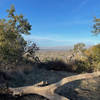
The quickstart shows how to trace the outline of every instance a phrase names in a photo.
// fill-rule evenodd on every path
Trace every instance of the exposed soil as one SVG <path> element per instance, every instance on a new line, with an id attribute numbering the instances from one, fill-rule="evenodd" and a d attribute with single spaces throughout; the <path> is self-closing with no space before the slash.
<path id="1" fill-rule="evenodd" d="M 75 81 L 64 85 L 64 86 L 61 87 L 56 90 L 57 93 L 66 97 L 70 99 L 71 100 L 100 100 L 100 77 L 96 77 L 98 78 L 88 79 Z"/>

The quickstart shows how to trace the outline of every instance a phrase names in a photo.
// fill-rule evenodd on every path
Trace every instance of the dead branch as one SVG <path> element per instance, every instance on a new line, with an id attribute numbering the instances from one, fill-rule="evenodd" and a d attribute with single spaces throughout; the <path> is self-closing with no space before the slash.
<path id="1" fill-rule="evenodd" d="M 28 94 L 33 93 L 41 95 L 48 98 L 48 99 L 53 100 L 69 100 L 69 99 L 59 95 L 55 93 L 55 91 L 58 87 L 62 86 L 67 83 L 77 80 L 86 79 L 92 78 L 100 76 L 100 72 L 92 72 L 94 73 L 89 73 L 76 75 L 68 77 L 65 78 L 60 81 L 53 84 L 47 86 L 41 87 L 37 86 L 39 85 L 39 83 L 32 86 L 28 86 L 16 88 L 10 88 L 10 89 L 13 93 L 13 95 L 17 95 Z"/>

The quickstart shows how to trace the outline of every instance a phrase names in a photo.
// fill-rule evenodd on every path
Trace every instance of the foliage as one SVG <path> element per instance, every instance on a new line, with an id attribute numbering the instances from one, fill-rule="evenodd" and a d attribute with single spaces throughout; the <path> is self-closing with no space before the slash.
<path id="1" fill-rule="evenodd" d="M 29 31 L 31 30 L 31 26 L 27 20 L 27 18 L 26 20 L 22 14 L 18 15 L 15 13 L 15 9 L 13 5 L 12 5 L 10 9 L 7 10 L 8 14 L 7 18 L 3 19 L 0 19 L 0 61 L 4 63 L 18 62 L 16 61 L 20 60 L 21 56 L 22 55 L 24 51 L 24 47 L 26 46 L 26 42 L 23 38 L 21 34 L 30 34 Z"/>
<path id="2" fill-rule="evenodd" d="M 95 61 L 99 62 L 100 60 L 100 44 L 96 45 L 92 47 L 85 51 L 85 54 L 90 58 Z"/>
<path id="3" fill-rule="evenodd" d="M 100 34 L 100 19 L 99 19 L 95 17 L 94 18 L 95 25 L 94 23 L 93 27 L 93 31 L 92 32 L 96 35 Z"/>
<path id="4" fill-rule="evenodd" d="M 92 63 L 93 69 L 96 70 L 100 70 L 100 44 L 94 46 L 93 47 L 86 51 L 86 53 L 89 57 L 91 59 L 89 59 Z M 92 32 L 96 35 L 100 34 L 100 19 L 95 17 L 94 20 L 95 24 L 93 26 L 93 31 Z"/>
<path id="5" fill-rule="evenodd" d="M 85 51 L 85 53 L 88 57 L 88 60 L 91 64 L 92 69 L 95 70 L 99 70 L 100 68 L 99 64 L 100 66 L 100 44 L 99 44 L 97 45 L 96 45 L 92 47 Z"/>
<path id="6" fill-rule="evenodd" d="M 74 45 L 74 50 L 75 52 L 82 51 L 84 50 L 85 46 L 85 44 L 83 43 L 78 43 Z"/>
<path id="7" fill-rule="evenodd" d="M 85 57 L 79 60 L 80 59 L 76 59 L 74 64 L 77 66 L 76 71 L 77 72 L 90 72 L 100 70 L 100 44 L 93 46 L 88 49 L 84 51 Z"/>
<path id="8" fill-rule="evenodd" d="M 28 59 L 27 60 L 30 58 L 33 60 L 31 61 L 35 60 L 35 62 L 40 62 L 38 57 L 36 55 L 35 57 L 35 52 L 39 50 L 39 47 L 37 47 L 36 43 L 32 42 L 33 41 L 28 41 L 26 47 L 24 49 L 25 53 L 24 51 L 25 55 L 23 56 Z"/>
<path id="9" fill-rule="evenodd" d="M 77 67 L 75 71 L 75 72 L 79 73 L 86 72 L 92 72 L 92 69 L 89 62 L 87 61 L 77 60 L 75 63 Z"/>
<path id="10" fill-rule="evenodd" d="M 39 49 L 39 47 L 37 47 L 36 43 L 32 42 L 33 41 L 28 41 L 26 47 L 24 49 L 26 54 L 27 52 L 31 55 L 29 56 L 35 56 L 35 51 L 38 51 Z"/>

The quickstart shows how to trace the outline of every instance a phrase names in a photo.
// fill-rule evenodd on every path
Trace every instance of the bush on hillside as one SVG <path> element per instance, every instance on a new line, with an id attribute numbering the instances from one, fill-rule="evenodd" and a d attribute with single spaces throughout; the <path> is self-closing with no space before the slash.
<path id="1" fill-rule="evenodd" d="M 87 55 L 88 59 L 88 61 L 91 65 L 91 67 L 94 71 L 99 70 L 100 70 L 100 44 L 99 44 L 97 45 L 96 45 L 86 50 L 85 53 Z"/>

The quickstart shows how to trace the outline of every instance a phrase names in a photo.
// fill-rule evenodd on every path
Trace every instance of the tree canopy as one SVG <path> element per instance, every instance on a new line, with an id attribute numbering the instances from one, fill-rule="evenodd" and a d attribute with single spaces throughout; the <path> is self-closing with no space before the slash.
<path id="1" fill-rule="evenodd" d="M 74 45 L 74 50 L 75 52 L 79 51 L 83 51 L 85 47 L 85 44 L 83 43 L 78 43 Z"/>
<path id="2" fill-rule="evenodd" d="M 94 18 L 95 25 L 94 23 L 93 27 L 93 31 L 92 32 L 96 35 L 100 34 L 100 19 L 99 19 L 95 17 Z"/>
<path id="3" fill-rule="evenodd" d="M 14 61 L 12 62 L 14 62 L 20 58 L 24 50 L 25 45 L 26 47 L 26 42 L 22 36 L 22 34 L 30 34 L 31 26 L 27 19 L 26 20 L 22 14 L 18 15 L 16 13 L 14 6 L 12 5 L 10 9 L 7 10 L 8 16 L 6 18 L 2 19 L 0 19 L 0 61 L 2 62 L 6 62 L 6 63 Z"/>

